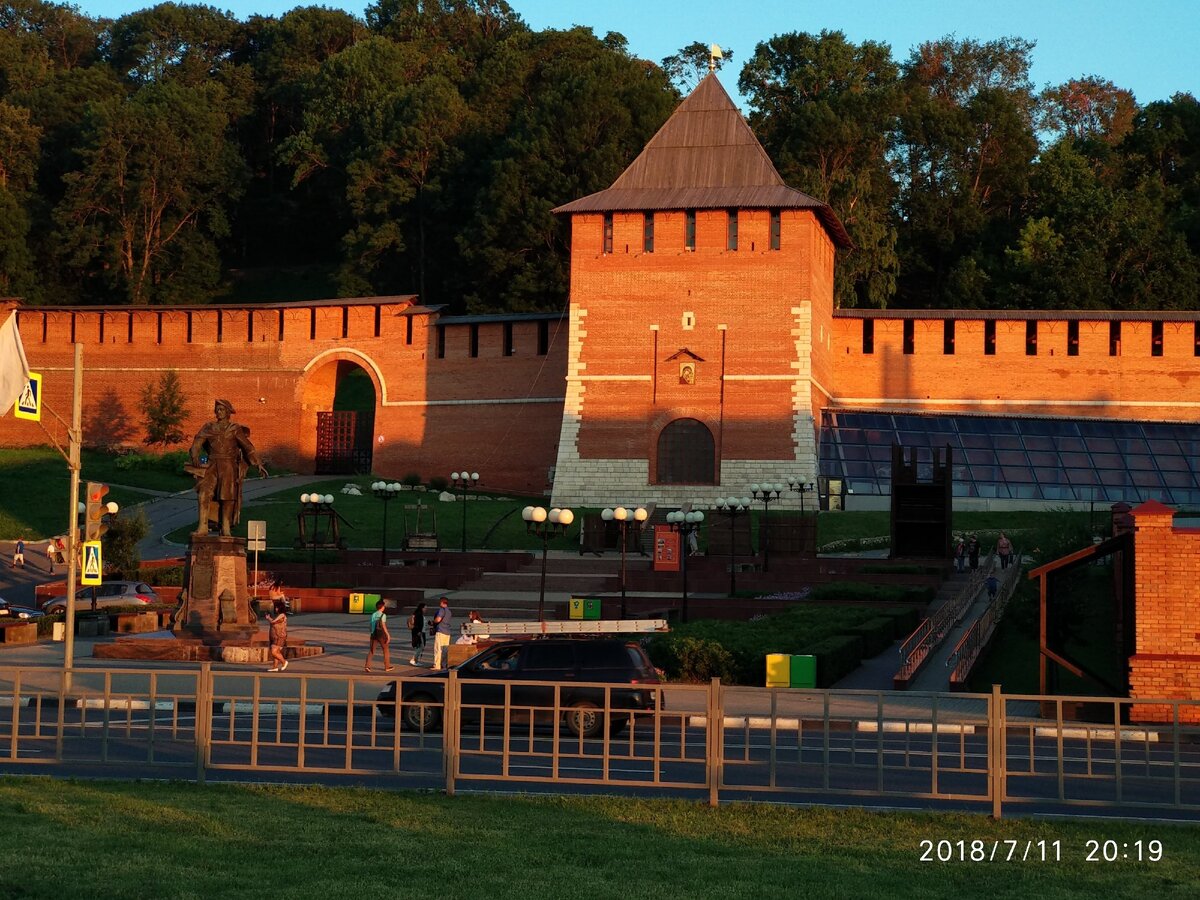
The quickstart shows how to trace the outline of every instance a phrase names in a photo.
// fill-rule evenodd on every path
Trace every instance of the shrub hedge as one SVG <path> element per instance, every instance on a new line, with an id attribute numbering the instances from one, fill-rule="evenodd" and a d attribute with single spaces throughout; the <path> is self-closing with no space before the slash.
<path id="1" fill-rule="evenodd" d="M 894 620 L 890 617 L 878 616 L 850 629 L 847 633 L 860 636 L 863 642 L 863 658 L 874 657 L 890 646 L 894 639 Z"/>
<path id="2" fill-rule="evenodd" d="M 838 635 L 818 642 L 809 647 L 806 652 L 816 658 L 816 683 L 819 688 L 829 687 L 859 666 L 864 653 L 862 636 L 856 635 Z"/>
<path id="3" fill-rule="evenodd" d="M 889 634 L 884 646 L 915 611 L 901 609 L 891 616 L 892 609 L 870 607 L 797 605 L 781 613 L 748 622 L 704 620 L 676 626 L 671 634 L 652 637 L 646 645 L 653 663 L 672 680 L 701 681 L 717 675 L 729 684 L 763 685 L 765 681 L 765 658 L 770 653 L 801 654 L 815 653 L 813 648 L 835 637 L 844 639 L 838 646 L 846 658 L 837 664 L 848 665 L 847 672 L 857 666 L 863 655 L 864 635 L 853 631 L 874 619 L 878 621 L 870 630 L 871 635 Z M 831 664 L 828 660 L 824 666 L 829 672 Z M 883 637 L 872 637 L 876 644 Z"/>
<path id="4" fill-rule="evenodd" d="M 892 603 L 929 603 L 937 593 L 933 587 L 905 587 L 901 586 L 860 584 L 845 582 L 836 582 L 814 586 L 810 595 L 813 601 L 832 602 L 861 602 L 866 601 Z"/>

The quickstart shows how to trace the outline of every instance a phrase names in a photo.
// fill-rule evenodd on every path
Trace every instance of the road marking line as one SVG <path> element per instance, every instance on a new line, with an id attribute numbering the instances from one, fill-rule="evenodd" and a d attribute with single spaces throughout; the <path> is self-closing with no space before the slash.
<path id="1" fill-rule="evenodd" d="M 32 697 L 22 695 L 14 704 L 14 698 L 10 695 L 0 697 L 0 707 L 5 707 L 10 708 L 15 705 L 21 707 L 29 707 Z"/>
<path id="2" fill-rule="evenodd" d="M 272 714 L 281 713 L 285 715 L 299 715 L 301 711 L 301 705 L 297 703 L 281 703 L 270 701 L 261 701 L 256 705 L 260 714 Z M 252 714 L 256 708 L 253 702 L 238 701 L 231 703 L 226 701 L 221 708 L 222 714 L 229 714 L 231 711 L 236 714 Z M 321 704 L 312 703 L 304 705 L 303 709 L 306 715 L 320 714 L 325 707 Z"/>
<path id="3" fill-rule="evenodd" d="M 1112 728 L 1064 727 L 1061 731 L 1062 737 L 1066 739 L 1089 739 L 1112 741 L 1116 739 L 1116 730 Z M 1155 743 L 1159 741 L 1159 733 L 1155 731 L 1124 729 L 1120 729 L 1120 740 L 1141 741 Z M 1059 730 L 1055 727 L 1038 727 L 1034 729 L 1036 737 L 1045 737 L 1056 738 L 1059 734 Z"/>
<path id="4" fill-rule="evenodd" d="M 106 709 L 106 705 L 109 710 L 148 710 L 152 708 L 156 711 L 170 711 L 175 709 L 175 702 L 171 700 L 155 701 L 153 707 L 149 701 L 128 698 L 109 698 L 106 702 L 105 698 L 82 698 L 75 701 L 74 706 L 80 709 Z"/>
<path id="5" fill-rule="evenodd" d="M 933 733 L 933 723 L 921 722 L 886 721 L 882 721 L 882 732 L 891 732 L 925 734 Z M 937 733 L 970 734 L 975 734 L 975 726 L 961 723 L 937 723 Z M 856 722 L 856 730 L 868 733 L 876 733 L 880 731 L 880 723 L 876 720 L 860 720 Z"/>

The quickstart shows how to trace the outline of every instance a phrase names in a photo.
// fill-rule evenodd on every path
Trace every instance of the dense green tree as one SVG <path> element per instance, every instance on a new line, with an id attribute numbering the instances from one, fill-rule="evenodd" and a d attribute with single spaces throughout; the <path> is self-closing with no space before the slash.
<path id="1" fill-rule="evenodd" d="M 46 80 L 55 70 L 68 70 L 88 65 L 96 59 L 98 50 L 98 27 L 95 21 L 84 15 L 74 5 L 49 3 L 38 0 L 5 0 L 0 6 L 0 95 L 29 91 Z"/>
<path id="2" fill-rule="evenodd" d="M 1017 38 L 1005 38 L 983 43 L 949 37 L 915 47 L 901 70 L 907 97 L 901 113 L 896 159 L 899 169 L 901 230 L 897 247 L 900 258 L 899 299 L 903 306 L 961 306 L 989 299 L 985 286 L 1003 249 L 1023 224 L 1022 208 L 1038 145 L 1034 133 L 1035 100 L 1028 74 L 1033 43 Z M 964 284 L 972 287 L 969 297 L 959 292 Z"/>
<path id="3" fill-rule="evenodd" d="M 283 152 L 294 167 L 296 184 L 324 174 L 344 181 L 343 201 L 354 224 L 343 239 L 345 258 L 340 281 L 345 294 L 420 289 L 426 264 L 423 234 L 427 211 L 427 194 L 436 194 L 440 188 L 439 176 L 453 159 L 455 139 L 467 114 L 463 100 L 439 59 L 426 56 L 419 47 L 372 36 L 328 60 L 317 75 L 306 110 L 304 130 L 284 144 Z"/>
<path id="4" fill-rule="evenodd" d="M 475 202 L 473 213 L 459 235 L 459 249 L 470 280 L 461 286 L 469 308 L 477 310 L 561 309 L 567 296 L 567 227 L 549 212 L 556 206 L 607 187 L 633 159 L 667 117 L 679 99 L 663 72 L 596 38 L 589 29 L 577 28 L 563 32 L 546 31 L 509 44 L 505 50 L 519 75 L 518 99 L 508 126 L 485 164 L 486 181 Z"/>
<path id="5" fill-rule="evenodd" d="M 188 416 L 187 399 L 177 372 L 171 369 L 163 372 L 156 382 L 149 382 L 142 388 L 141 405 L 145 429 L 145 444 L 159 445 L 165 448 L 183 441 L 185 436 L 182 427 Z"/>
<path id="6" fill-rule="evenodd" d="M 1096 76 L 1084 76 L 1044 90 L 1041 95 L 1041 128 L 1054 137 L 1066 137 L 1079 140 L 1092 139 L 1116 145 L 1131 131 L 1137 105 L 1132 93 Z"/>
<path id="7" fill-rule="evenodd" d="M 40 135 L 40 129 L 31 122 L 28 110 L 0 100 L 0 296 L 29 295 L 36 293 L 34 259 L 29 246 L 30 221 L 25 206 L 34 183 Z"/>
<path id="8" fill-rule="evenodd" d="M 91 108 L 80 170 L 66 175 L 67 191 L 55 214 L 66 263 L 100 271 L 107 287 L 130 303 L 197 301 L 216 286 L 220 269 L 215 242 L 227 229 L 226 207 L 242 192 L 242 162 L 227 137 L 226 94 L 218 84 L 192 88 L 169 82 L 141 87 L 128 101 L 111 101 Z"/>
<path id="9" fill-rule="evenodd" d="M 840 256 L 836 284 L 837 303 L 842 306 L 886 306 L 894 293 L 897 268 L 894 204 L 897 192 L 888 155 L 901 103 L 897 68 L 886 45 L 868 41 L 858 45 L 848 42 L 841 32 L 823 32 L 819 35 L 796 33 L 778 36 L 757 46 L 738 83 L 751 102 L 751 123 L 786 182 L 830 204 L 846 226 L 856 248 Z"/>

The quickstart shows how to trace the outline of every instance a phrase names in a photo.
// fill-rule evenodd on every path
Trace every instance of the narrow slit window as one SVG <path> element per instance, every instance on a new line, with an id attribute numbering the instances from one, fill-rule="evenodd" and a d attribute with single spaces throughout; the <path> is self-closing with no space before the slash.
<path id="1" fill-rule="evenodd" d="M 727 211 L 727 250 L 735 252 L 738 248 L 738 209 L 731 209 Z"/>
<path id="2" fill-rule="evenodd" d="M 285 320 L 284 310 L 281 307 L 278 311 L 278 325 L 277 340 L 282 342 L 284 338 Z"/>
<path id="3" fill-rule="evenodd" d="M 1026 327 L 1025 352 L 1027 356 L 1036 356 L 1038 351 L 1037 345 L 1038 329 L 1038 324 L 1036 320 L 1027 320 Z"/>
<path id="4" fill-rule="evenodd" d="M 310 340 L 315 340 L 317 333 L 317 311 L 315 306 L 310 309 Z"/>
<path id="5" fill-rule="evenodd" d="M 543 320 L 538 322 L 537 354 L 541 356 L 547 355 L 549 343 L 549 330 L 547 321 Z"/>
<path id="6" fill-rule="evenodd" d="M 780 210 L 771 210 L 770 215 L 770 233 L 769 246 L 770 250 L 777 251 L 781 249 L 781 214 Z"/>
<path id="7" fill-rule="evenodd" d="M 1194 356 L 1200 357 L 1200 321 L 1194 322 Z"/>
<path id="8" fill-rule="evenodd" d="M 1164 334 L 1163 322 L 1159 321 L 1151 322 L 1151 355 L 1155 357 L 1159 357 L 1163 356 Z"/>
<path id="9" fill-rule="evenodd" d="M 1121 356 L 1121 321 L 1111 321 L 1109 331 L 1109 356 Z"/>
<path id="10" fill-rule="evenodd" d="M 216 342 L 220 343 L 223 342 L 223 312 L 218 308 L 216 318 Z"/>
<path id="11" fill-rule="evenodd" d="M 255 316 L 253 310 L 247 310 L 247 343 L 254 343 L 254 320 Z"/>
<path id="12" fill-rule="evenodd" d="M 413 336 L 414 329 L 413 320 L 413 316 L 409 315 L 405 317 L 406 323 L 406 345 L 411 345 L 413 342 Z"/>
<path id="13" fill-rule="evenodd" d="M 439 360 L 445 358 L 445 348 L 446 350 L 445 333 L 446 330 L 444 325 L 438 325 L 436 328 L 436 355 Z"/>
<path id="14" fill-rule="evenodd" d="M 193 343 L 193 313 L 189 310 L 186 315 L 186 343 Z"/>
<path id="15" fill-rule="evenodd" d="M 956 324 L 955 320 L 946 319 L 943 323 L 944 330 L 943 337 L 943 354 L 952 356 L 955 352 L 955 336 Z"/>
<path id="16" fill-rule="evenodd" d="M 163 338 L 163 314 L 159 311 L 156 316 L 157 321 L 156 326 L 156 343 L 162 344 Z"/>
<path id="17" fill-rule="evenodd" d="M 603 220 L 603 241 L 602 252 L 610 255 L 613 251 L 613 213 L 605 213 Z"/>
<path id="18" fill-rule="evenodd" d="M 503 324 L 503 355 L 509 357 L 513 355 L 513 325 L 510 321 Z"/>
<path id="19" fill-rule="evenodd" d="M 654 212 L 645 212 L 643 220 L 643 251 L 646 253 L 654 253 Z"/>
<path id="20" fill-rule="evenodd" d="M 874 353 L 874 321 L 870 319 L 863 319 L 862 344 L 862 351 L 864 355 L 870 355 Z"/>
<path id="21" fill-rule="evenodd" d="M 996 324 L 994 320 L 987 320 L 984 324 L 984 355 L 995 355 L 996 351 Z"/>
<path id="22" fill-rule="evenodd" d="M 1075 320 L 1068 321 L 1067 350 L 1069 356 L 1079 356 L 1079 322 Z"/>
<path id="23" fill-rule="evenodd" d="M 691 251 L 696 249 L 696 210 L 688 210 L 685 214 L 685 249 Z"/>
<path id="24" fill-rule="evenodd" d="M 469 327 L 469 357 L 476 358 L 479 354 L 479 328 L 478 324 L 471 324 Z"/>
<path id="25" fill-rule="evenodd" d="M 381 322 L 382 314 L 380 305 L 375 305 L 374 310 L 374 337 L 378 338 L 381 334 Z"/>
<path id="26" fill-rule="evenodd" d="M 343 339 L 348 338 L 349 326 L 349 310 L 347 306 L 343 306 L 341 310 L 342 315 L 341 316 L 341 336 Z"/>
<path id="27" fill-rule="evenodd" d="M 912 355 L 915 351 L 915 324 L 913 320 L 908 319 L 903 321 L 903 353 L 906 355 Z"/>

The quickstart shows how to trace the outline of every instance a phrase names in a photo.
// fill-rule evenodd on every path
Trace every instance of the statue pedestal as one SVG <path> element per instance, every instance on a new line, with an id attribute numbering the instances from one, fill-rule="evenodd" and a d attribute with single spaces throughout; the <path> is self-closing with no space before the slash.
<path id="1" fill-rule="evenodd" d="M 199 638 L 207 643 L 236 639 L 245 639 L 258 632 L 257 617 L 251 607 L 247 582 L 246 539 L 213 535 L 192 535 L 190 542 L 185 578 L 187 595 L 174 627 L 177 634 Z"/>

